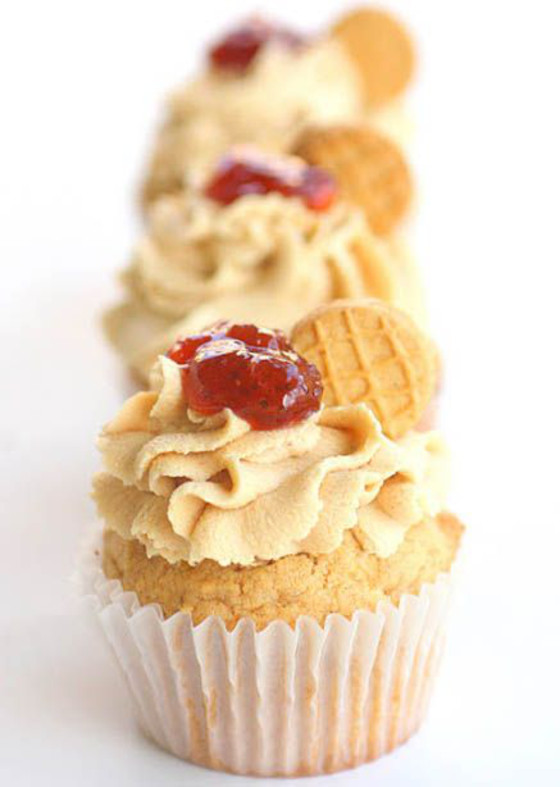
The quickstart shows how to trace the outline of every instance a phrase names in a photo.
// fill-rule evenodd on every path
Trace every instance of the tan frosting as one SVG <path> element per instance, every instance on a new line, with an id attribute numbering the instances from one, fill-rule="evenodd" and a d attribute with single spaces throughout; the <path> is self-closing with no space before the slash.
<path id="1" fill-rule="evenodd" d="M 338 41 L 323 40 L 302 49 L 289 49 L 271 44 L 263 49 L 243 76 L 209 68 L 199 77 L 178 90 L 171 96 L 168 109 L 169 119 L 159 138 L 161 166 L 165 166 L 166 161 L 187 163 L 191 173 L 213 164 L 218 156 L 233 144 L 250 142 L 275 152 L 288 150 L 298 132 L 308 123 L 327 123 L 357 118 L 362 106 L 361 84 L 354 67 Z"/>
<path id="2" fill-rule="evenodd" d="M 128 300 L 107 315 L 106 326 L 111 339 L 130 364 L 144 379 L 159 354 L 165 352 L 178 335 L 195 332 L 222 318 L 245 321 L 288 330 L 301 316 L 333 298 L 351 298 L 373 295 L 407 310 L 417 291 L 411 282 L 409 269 L 400 265 L 398 248 L 373 237 L 360 210 L 341 202 L 322 214 L 308 209 L 301 200 L 275 194 L 246 196 L 225 207 L 203 197 L 199 191 L 189 190 L 180 195 L 161 198 L 150 208 L 148 232 L 138 246 L 124 280 L 128 290 Z M 355 253 L 360 246 L 363 254 Z"/>
<path id="3" fill-rule="evenodd" d="M 194 565 L 207 557 L 221 564 L 249 565 L 297 553 L 328 554 L 341 545 L 346 530 L 352 529 L 365 550 L 385 558 L 396 551 L 410 527 L 441 511 L 447 483 L 447 463 L 445 449 L 436 433 L 412 433 L 395 443 L 384 437 L 372 412 L 364 405 L 329 408 L 291 428 L 258 432 L 228 410 L 207 418 L 187 410 L 182 396 L 179 366 L 163 356 L 156 367 L 156 390 L 137 394 L 127 401 L 119 414 L 103 431 L 99 441 L 105 469 L 94 481 L 94 497 L 107 527 L 127 539 L 136 539 L 146 547 L 148 556 L 159 555 L 171 563 L 182 560 Z"/>
<path id="4" fill-rule="evenodd" d="M 330 277 L 323 263 L 330 248 L 340 239 L 344 248 L 345 236 L 355 232 L 355 218 L 349 210 L 340 205 L 324 215 L 306 208 L 299 198 L 288 199 L 276 193 L 265 195 L 248 195 L 226 206 L 205 198 L 199 191 L 189 191 L 182 195 L 162 198 L 152 208 L 150 215 L 150 232 L 137 247 L 128 276 L 129 284 L 151 309 L 171 317 L 181 317 L 201 303 L 235 292 L 245 292 L 249 289 L 269 289 L 274 279 L 274 289 L 280 281 L 296 276 L 299 284 L 309 283 L 311 274 L 319 296 L 327 297 L 330 292 Z"/>

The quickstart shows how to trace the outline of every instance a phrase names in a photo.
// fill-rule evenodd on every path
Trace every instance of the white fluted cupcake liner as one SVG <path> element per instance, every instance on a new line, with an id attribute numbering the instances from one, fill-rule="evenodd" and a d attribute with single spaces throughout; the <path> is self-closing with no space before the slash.
<path id="1" fill-rule="evenodd" d="M 118 581 L 106 579 L 101 568 L 99 531 L 84 552 L 79 565 L 80 582 L 87 606 L 100 623 L 127 680 L 143 730 L 160 745 L 181 758 L 203 766 L 243 774 L 287 776 L 315 774 L 345 769 L 376 758 L 408 739 L 417 730 L 425 715 L 444 642 L 444 627 L 452 583 L 450 574 L 441 575 L 434 584 L 425 584 L 418 595 L 403 595 L 398 606 L 382 601 L 374 612 L 359 611 L 349 620 L 339 615 L 330 615 L 323 627 L 309 617 L 300 617 L 294 629 L 279 620 L 258 633 L 250 619 L 243 619 L 229 633 L 220 618 L 211 617 L 195 627 L 188 614 L 178 613 L 165 620 L 158 605 L 141 606 L 135 593 L 125 592 Z"/>

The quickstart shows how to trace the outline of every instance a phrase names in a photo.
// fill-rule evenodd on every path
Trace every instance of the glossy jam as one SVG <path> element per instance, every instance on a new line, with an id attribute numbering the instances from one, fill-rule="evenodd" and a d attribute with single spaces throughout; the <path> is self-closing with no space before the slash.
<path id="1" fill-rule="evenodd" d="M 303 46 L 305 42 L 304 38 L 296 33 L 280 26 L 276 26 L 262 19 L 256 18 L 250 20 L 227 34 L 212 47 L 209 52 L 209 60 L 215 68 L 241 74 L 248 68 L 263 46 L 273 42 L 286 48 L 294 49 Z"/>
<path id="2" fill-rule="evenodd" d="M 318 370 L 296 353 L 282 333 L 260 329 L 255 326 L 220 323 L 204 333 L 178 340 L 166 355 L 181 366 L 182 387 L 185 400 L 190 408 L 204 415 L 212 415 L 227 407 L 257 430 L 267 430 L 291 426 L 304 420 L 319 409 L 322 395 L 322 384 Z"/>
<path id="3" fill-rule="evenodd" d="M 329 209 L 336 199 L 338 191 L 334 178 L 326 171 L 320 168 L 308 166 L 297 160 L 247 154 L 248 155 L 232 155 L 223 159 L 205 189 L 206 196 L 226 206 L 243 196 L 251 194 L 263 195 L 274 192 L 290 197 L 299 197 L 308 208 L 317 211 L 323 211 Z"/>

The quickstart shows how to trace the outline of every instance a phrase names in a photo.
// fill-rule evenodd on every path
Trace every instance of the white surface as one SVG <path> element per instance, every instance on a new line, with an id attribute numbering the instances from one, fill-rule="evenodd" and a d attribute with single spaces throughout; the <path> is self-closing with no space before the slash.
<path id="1" fill-rule="evenodd" d="M 529 4 L 427 1 L 396 4 L 416 30 L 422 49 L 422 73 L 413 102 L 417 131 L 414 160 L 421 190 L 415 247 L 428 281 L 434 330 L 446 357 L 444 425 L 456 459 L 454 505 L 470 526 L 462 591 L 458 596 L 448 652 L 429 722 L 412 742 L 384 760 L 351 773 L 305 782 L 335 785 L 554 785 L 560 780 L 558 707 L 559 695 L 558 565 L 560 522 L 558 499 L 558 346 L 560 121 L 553 105 L 560 65 L 557 37 L 560 9 L 545 0 Z M 6 5 L 0 24 L 1 123 L 0 128 L 0 295 L 1 361 L 0 478 L 2 502 L 0 564 L 0 783 L 15 785 L 233 785 L 250 781 L 201 771 L 160 752 L 136 733 L 119 678 L 96 638 L 80 626 L 70 606 L 67 578 L 80 537 L 93 512 L 88 499 L 89 477 L 97 465 L 93 436 L 121 401 L 124 383 L 118 363 L 102 342 L 96 321 L 100 309 L 116 296 L 112 275 L 125 261 L 136 231 L 131 196 L 163 92 L 190 71 L 201 45 L 227 17 L 255 7 L 255 2 L 59 2 Z M 283 3 L 283 16 L 312 26 L 345 3 Z"/>

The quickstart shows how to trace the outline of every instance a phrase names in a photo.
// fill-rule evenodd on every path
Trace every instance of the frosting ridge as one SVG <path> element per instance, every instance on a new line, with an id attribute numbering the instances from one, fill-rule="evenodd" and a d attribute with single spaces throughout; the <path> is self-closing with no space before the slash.
<path id="1" fill-rule="evenodd" d="M 282 329 L 288 328 L 307 312 L 332 299 L 375 295 L 388 302 L 399 304 L 403 299 L 404 279 L 397 260 L 387 244 L 372 235 L 360 210 L 340 201 L 327 211 L 319 213 L 306 207 L 301 200 L 276 194 L 244 196 L 227 206 L 220 205 L 194 191 L 159 199 L 150 210 L 148 231 L 137 248 L 123 279 L 129 293 L 126 302 L 107 314 L 106 327 L 110 338 L 131 364 L 145 378 L 158 354 L 165 351 L 179 335 L 194 333 L 223 318 L 241 322 L 249 321 Z"/>
<path id="2" fill-rule="evenodd" d="M 182 397 L 179 366 L 162 356 L 155 372 L 155 390 L 134 395 L 102 433 L 99 442 L 105 469 L 94 481 L 94 498 L 108 528 L 129 539 L 138 539 L 146 548 L 148 555 L 160 555 L 170 563 L 182 560 L 195 564 L 207 558 L 222 564 L 250 565 L 298 553 L 323 554 L 339 547 L 347 530 L 351 530 L 365 550 L 386 557 L 396 551 L 408 528 L 441 510 L 446 486 L 447 466 L 445 450 L 436 433 L 411 433 L 395 443 L 384 436 L 372 412 L 364 405 L 327 408 L 297 426 L 257 433 L 228 409 L 208 418 L 188 410 Z"/>

